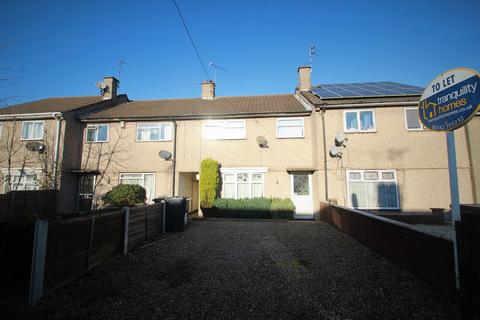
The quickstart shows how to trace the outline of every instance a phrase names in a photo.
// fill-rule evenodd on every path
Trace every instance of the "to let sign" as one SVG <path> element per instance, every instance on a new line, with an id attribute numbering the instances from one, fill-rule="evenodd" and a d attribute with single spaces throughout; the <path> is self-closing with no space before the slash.
<path id="1" fill-rule="evenodd" d="M 419 117 L 424 126 L 432 130 L 439 131 L 448 131 L 456 129 L 464 125 L 478 112 L 480 105 L 480 74 L 474 70 L 467 68 L 457 68 L 443 73 L 437 77 L 427 86 L 422 95 L 419 106 Z"/>

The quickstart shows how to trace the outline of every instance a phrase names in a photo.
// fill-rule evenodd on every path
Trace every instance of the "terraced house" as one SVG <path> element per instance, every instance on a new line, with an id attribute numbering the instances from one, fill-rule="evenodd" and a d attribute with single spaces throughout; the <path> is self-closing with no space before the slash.
<path id="1" fill-rule="evenodd" d="M 397 210 L 413 212 L 428 211 L 433 207 L 449 208 L 449 194 L 445 134 L 424 130 L 418 119 L 417 108 L 422 88 L 390 82 L 384 82 L 311 86 L 310 67 L 299 67 L 298 71 L 299 85 L 291 94 L 259 96 L 219 97 L 215 96 L 215 83 L 207 80 L 201 84 L 201 96 L 197 98 L 141 101 L 130 101 L 125 97 L 102 107 L 74 113 L 76 142 L 71 145 L 77 157 L 61 170 L 71 174 L 70 183 L 60 185 L 60 195 L 73 199 L 71 211 L 85 212 L 100 202 L 100 196 L 117 184 L 140 184 L 146 189 L 148 202 L 159 196 L 181 195 L 192 198 L 190 211 L 198 210 L 199 167 L 202 159 L 209 157 L 220 162 L 222 181 L 221 196 L 227 198 L 276 197 L 290 197 L 296 206 L 296 219 L 312 219 L 319 211 L 320 201 L 334 201 L 347 206 L 368 210 Z M 467 126 L 456 131 L 458 170 L 462 203 L 478 202 L 479 160 L 479 133 L 480 117 L 476 116 Z M 62 204 L 66 198 L 59 201 L 59 210 L 63 210 Z"/>

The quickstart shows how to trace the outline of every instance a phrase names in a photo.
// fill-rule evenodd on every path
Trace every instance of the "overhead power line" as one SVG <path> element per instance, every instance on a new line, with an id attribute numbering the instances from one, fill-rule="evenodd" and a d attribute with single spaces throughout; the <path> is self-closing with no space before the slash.
<path id="1" fill-rule="evenodd" d="M 188 29 L 185 21 L 182 14 L 180 9 L 178 5 L 177 4 L 176 0 L 172 0 L 179 14 L 181 20 L 189 38 L 197 57 L 200 63 L 207 78 L 207 80 L 211 80 L 210 79 L 209 75 L 202 60 L 194 42 L 190 33 Z"/>

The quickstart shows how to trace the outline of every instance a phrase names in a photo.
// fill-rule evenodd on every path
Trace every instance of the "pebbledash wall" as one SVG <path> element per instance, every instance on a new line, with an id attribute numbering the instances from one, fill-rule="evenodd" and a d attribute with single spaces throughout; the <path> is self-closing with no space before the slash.
<path id="1" fill-rule="evenodd" d="M 291 185 L 289 171 L 307 170 L 315 172 L 319 162 L 317 141 L 315 137 L 317 130 L 314 117 L 291 117 L 304 120 L 304 136 L 300 138 L 277 138 L 277 117 L 253 118 L 246 117 L 246 137 L 242 139 L 205 139 L 203 132 L 204 125 L 207 120 L 177 120 L 177 141 L 175 158 L 176 162 L 176 173 L 175 194 L 192 197 L 194 204 L 198 204 L 198 195 L 190 183 L 199 171 L 201 159 L 210 157 L 218 161 L 223 168 L 265 168 L 264 179 L 264 197 L 291 197 Z M 97 187 L 97 193 L 102 194 L 119 183 L 120 173 L 155 173 L 155 197 L 172 196 L 172 181 L 173 163 L 159 157 L 159 150 L 167 150 L 173 154 L 173 138 L 168 141 L 137 142 L 136 133 L 138 123 L 148 123 L 149 121 L 138 122 L 134 121 L 108 121 L 109 129 L 109 141 L 105 143 L 93 143 L 83 142 L 82 159 L 82 168 L 93 169 L 97 167 L 98 162 L 92 161 L 88 154 L 94 149 L 112 150 L 117 142 L 117 152 L 109 165 L 105 166 L 106 157 L 102 161 L 100 167 L 107 167 L 103 180 Z M 260 148 L 256 140 L 257 136 L 264 136 L 268 142 L 268 148 Z M 319 203 L 319 192 L 313 192 L 313 204 Z M 317 179 L 313 179 L 313 190 L 318 190 Z M 83 123 L 84 130 L 88 124 Z"/>
<path id="2" fill-rule="evenodd" d="M 344 112 L 356 110 L 373 110 L 375 117 L 375 132 L 366 132 L 346 133 L 346 146 L 340 159 L 327 156 L 329 198 L 334 199 L 341 205 L 352 207 L 352 199 L 348 193 L 347 170 L 394 170 L 396 174 L 400 207 L 401 211 L 416 212 L 429 211 L 432 207 L 448 209 L 450 204 L 449 181 L 446 142 L 445 133 L 428 130 L 407 130 L 405 115 L 405 108 L 413 108 L 398 103 L 398 106 L 357 108 L 326 110 L 325 116 L 327 148 L 334 143 L 336 133 L 344 131 Z M 457 163 L 461 204 L 474 202 L 472 187 L 472 173 L 467 146 L 467 140 L 464 127 L 455 131 Z M 324 182 L 324 170 L 320 167 L 317 176 L 317 180 L 319 198 L 323 198 L 325 193 Z M 473 128 L 469 132 L 476 132 L 474 139 L 478 139 L 478 125 L 480 118 L 476 116 L 472 121 Z M 474 149 L 471 158 L 478 162 L 480 158 L 480 153 Z M 321 128 L 321 119 L 318 111 L 315 116 L 317 127 Z M 321 129 L 317 130 L 318 140 L 321 141 Z M 471 144 L 477 140 L 472 140 Z"/>
<path id="3" fill-rule="evenodd" d="M 327 156 L 329 198 L 337 200 L 340 205 L 353 206 L 348 192 L 347 170 L 395 170 L 400 210 L 412 212 L 428 211 L 433 207 L 448 208 L 450 203 L 448 169 L 445 134 L 428 130 L 408 131 L 405 120 L 405 107 L 400 102 L 397 106 L 367 108 L 375 112 L 375 132 L 347 133 L 346 146 L 341 159 Z M 264 178 L 264 195 L 268 197 L 291 197 L 290 171 L 312 171 L 313 208 L 315 213 L 319 212 L 319 202 L 325 199 L 322 136 L 322 125 L 319 112 L 313 112 L 311 116 L 302 118 L 304 122 L 304 138 L 277 139 L 277 118 L 246 118 L 246 139 L 209 140 L 204 138 L 202 129 L 206 120 L 189 120 L 177 121 L 176 185 L 175 194 L 195 198 L 195 184 L 190 184 L 199 170 L 200 160 L 210 157 L 220 162 L 223 168 L 267 168 Z M 100 147 L 110 149 L 118 142 L 120 151 L 115 155 L 107 169 L 102 183 L 98 186 L 97 193 L 102 194 L 119 183 L 120 173 L 155 173 L 155 197 L 172 195 L 172 162 L 161 159 L 157 153 L 161 150 L 167 150 L 173 153 L 173 140 L 160 142 L 136 142 L 137 121 L 120 122 L 109 122 L 109 141 L 105 144 L 83 143 L 82 160 L 87 159 L 88 149 Z M 473 203 L 472 176 L 465 129 L 461 128 L 456 131 L 457 160 L 461 203 Z M 344 109 L 326 110 L 326 134 L 327 148 L 332 144 L 337 133 L 344 131 Z M 257 136 L 264 136 L 268 141 L 268 148 L 260 148 L 255 140 Z M 193 200 L 194 208 L 198 205 L 198 198 Z M 478 162 L 478 153 L 472 156 Z M 471 121 L 478 122 L 478 117 Z"/>

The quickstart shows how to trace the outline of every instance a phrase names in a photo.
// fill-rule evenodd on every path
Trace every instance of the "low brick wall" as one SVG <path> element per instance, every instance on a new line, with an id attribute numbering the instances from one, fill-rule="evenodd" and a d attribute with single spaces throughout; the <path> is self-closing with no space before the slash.
<path id="1" fill-rule="evenodd" d="M 357 240 L 363 244 L 416 275 L 438 289 L 450 291 L 455 291 L 455 273 L 453 243 L 448 240 L 417 231 L 408 224 L 352 209 L 340 206 L 321 203 L 320 219 L 328 223 Z"/>

